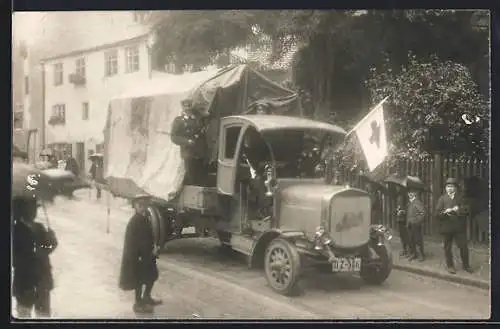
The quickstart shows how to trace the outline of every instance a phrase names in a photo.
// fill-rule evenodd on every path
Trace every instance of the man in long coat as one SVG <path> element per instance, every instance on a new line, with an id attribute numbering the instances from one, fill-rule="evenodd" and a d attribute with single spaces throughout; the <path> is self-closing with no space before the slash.
<path id="1" fill-rule="evenodd" d="M 16 299 L 18 316 L 22 318 L 26 317 L 30 317 L 34 307 L 36 316 L 46 317 L 50 317 L 51 313 L 50 293 L 54 286 L 51 266 L 49 256 L 56 248 L 58 244 L 55 234 L 50 228 L 46 229 L 44 225 L 36 221 L 38 203 L 35 198 L 30 198 L 16 197 L 13 201 L 13 209 L 12 213 L 14 222 L 13 239 L 13 295 Z"/>
<path id="2" fill-rule="evenodd" d="M 406 213 L 407 217 L 407 224 L 409 240 L 410 254 L 409 261 L 419 258 L 420 262 L 425 260 L 423 233 L 423 226 L 425 219 L 425 207 L 422 201 L 418 198 L 418 194 L 417 190 L 411 189 L 408 192 L 408 205 Z M 417 246 L 419 247 L 419 251 L 420 255 L 418 255 Z"/>
<path id="3" fill-rule="evenodd" d="M 161 304 L 161 300 L 156 300 L 151 297 L 152 288 L 159 275 L 156 260 L 158 256 L 159 248 L 155 245 L 152 225 L 147 214 L 147 208 L 149 203 L 150 197 L 146 195 L 139 195 L 134 198 L 133 203 L 135 210 L 134 216 L 130 219 L 126 229 L 119 281 L 119 285 L 121 289 L 126 291 L 135 290 L 135 303 L 133 307 L 134 312 L 139 313 L 152 313 L 155 305 Z"/>
<path id="4" fill-rule="evenodd" d="M 446 180 L 445 193 L 438 199 L 435 211 L 435 216 L 440 225 L 440 232 L 443 236 L 444 240 L 444 249 L 448 273 L 455 274 L 456 270 L 453 262 L 452 245 L 454 239 L 460 251 L 463 269 L 468 272 L 472 272 L 469 261 L 469 253 L 467 244 L 466 227 L 467 223 L 468 207 L 463 197 L 458 192 L 458 180 L 454 178 L 450 178 Z"/>

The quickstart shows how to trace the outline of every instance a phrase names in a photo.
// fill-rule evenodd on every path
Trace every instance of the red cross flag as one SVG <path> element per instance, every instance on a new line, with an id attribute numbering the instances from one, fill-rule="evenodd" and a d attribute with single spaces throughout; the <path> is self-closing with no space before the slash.
<path id="1" fill-rule="evenodd" d="M 383 105 L 388 97 L 386 97 L 350 131 L 356 133 L 364 154 L 370 171 L 372 171 L 380 165 L 388 155 L 388 149 L 384 117 L 384 110 Z"/>

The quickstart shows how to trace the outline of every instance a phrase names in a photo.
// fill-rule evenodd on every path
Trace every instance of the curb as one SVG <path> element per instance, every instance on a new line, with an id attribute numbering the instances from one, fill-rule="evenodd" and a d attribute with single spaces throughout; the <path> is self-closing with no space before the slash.
<path id="1" fill-rule="evenodd" d="M 488 290 L 490 289 L 490 282 L 485 280 L 480 279 L 463 277 L 455 274 L 444 273 L 416 267 L 408 265 L 397 264 L 393 264 L 393 268 L 399 270 L 421 275 L 435 278 L 447 281 L 461 284 L 478 288 Z"/>

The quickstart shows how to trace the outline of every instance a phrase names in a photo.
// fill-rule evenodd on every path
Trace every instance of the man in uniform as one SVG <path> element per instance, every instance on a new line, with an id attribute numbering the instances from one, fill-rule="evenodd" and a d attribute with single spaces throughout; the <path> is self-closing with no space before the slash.
<path id="1" fill-rule="evenodd" d="M 135 303 L 133 307 L 134 312 L 139 313 L 153 313 L 153 306 L 161 304 L 161 301 L 153 299 L 151 295 L 152 288 L 159 275 L 156 260 L 158 256 L 159 250 L 154 241 L 153 229 L 147 214 L 147 209 L 150 198 L 148 195 L 140 194 L 133 199 L 133 205 L 135 209 L 135 215 L 130 219 L 126 228 L 119 283 L 120 288 L 126 291 L 135 290 Z"/>
<path id="2" fill-rule="evenodd" d="M 202 130 L 199 122 L 194 116 L 184 111 L 183 115 L 176 117 L 172 125 L 171 138 L 172 142 L 181 147 L 181 155 L 184 161 L 186 176 L 184 184 L 191 185 L 204 185 L 201 179 L 207 170 L 205 163 L 204 143 L 202 136 Z"/>
<path id="3" fill-rule="evenodd" d="M 468 208 L 463 197 L 458 194 L 458 180 L 454 178 L 447 178 L 445 187 L 446 193 L 441 196 L 438 200 L 435 211 L 435 216 L 440 225 L 440 231 L 444 239 L 444 247 L 447 269 L 450 274 L 455 274 L 456 270 L 453 262 L 452 247 L 453 239 L 455 241 L 460 250 L 463 269 L 468 272 L 472 272 L 469 262 L 469 253 L 467 243 L 466 229 Z"/>
<path id="4" fill-rule="evenodd" d="M 54 231 L 50 229 L 46 229 L 44 225 L 35 221 L 37 214 L 38 203 L 36 198 L 15 197 L 13 201 L 13 209 L 12 213 L 14 222 L 13 241 L 13 295 L 16 299 L 18 316 L 22 318 L 26 317 L 30 317 L 34 307 L 36 316 L 46 317 L 50 317 L 51 313 L 50 293 L 54 286 L 49 255 L 54 251 L 58 244 Z"/>
<path id="5" fill-rule="evenodd" d="M 423 225 L 425 218 L 425 208 L 423 203 L 419 199 L 417 195 L 418 192 L 414 189 L 410 188 L 408 192 L 408 199 L 409 201 L 406 213 L 407 217 L 407 226 L 408 230 L 409 244 L 410 254 L 408 259 L 411 261 L 419 258 L 420 261 L 424 261 L 425 259 L 423 239 Z M 420 256 L 418 255 L 417 250 L 417 245 L 419 248 Z"/>

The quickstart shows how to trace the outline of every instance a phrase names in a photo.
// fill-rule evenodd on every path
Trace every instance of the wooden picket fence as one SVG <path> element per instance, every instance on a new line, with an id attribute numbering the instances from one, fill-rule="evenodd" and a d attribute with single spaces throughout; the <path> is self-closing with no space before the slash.
<path id="1" fill-rule="evenodd" d="M 415 159 L 399 159 L 396 164 L 391 167 L 384 163 L 376 171 L 376 179 L 380 181 L 390 174 L 397 173 L 401 175 L 410 175 L 419 177 L 430 191 L 421 194 L 420 198 L 424 202 L 427 212 L 424 227 L 425 234 L 429 236 L 439 236 L 435 219 L 433 214 L 436 203 L 438 199 L 444 192 L 444 183 L 447 177 L 452 177 L 457 178 L 463 182 L 466 179 L 473 177 L 478 178 L 484 182 L 489 182 L 489 162 L 472 159 L 462 160 L 444 159 L 437 155 L 432 159 L 427 159 L 423 160 Z M 393 229 L 396 229 L 396 201 L 393 196 L 377 191 L 374 195 L 379 198 L 382 208 L 382 218 L 380 224 L 383 224 Z M 468 220 L 467 232 L 469 240 L 474 243 L 488 243 L 490 235 L 489 225 L 479 224 L 470 216 Z M 354 172 L 347 168 L 337 168 L 340 180 L 341 181 L 352 186 L 364 189 L 367 181 L 358 172 Z M 482 197 L 489 200 L 489 193 Z M 484 202 L 488 204 L 488 200 L 482 200 Z"/>

